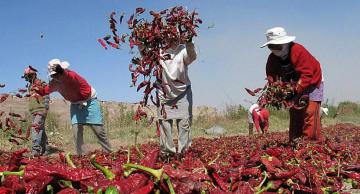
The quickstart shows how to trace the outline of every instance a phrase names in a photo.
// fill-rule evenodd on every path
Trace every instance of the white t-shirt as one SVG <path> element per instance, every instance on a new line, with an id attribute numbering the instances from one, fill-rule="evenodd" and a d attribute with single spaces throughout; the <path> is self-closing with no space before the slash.
<path id="1" fill-rule="evenodd" d="M 192 58 L 188 55 L 188 52 L 195 52 L 194 50 L 188 51 L 184 45 L 179 45 L 177 49 L 173 50 L 174 49 L 169 49 L 160 54 L 163 56 L 167 54 L 170 54 L 171 59 L 163 61 L 162 59 L 159 64 L 163 67 L 162 78 L 164 82 L 164 92 L 166 95 L 166 99 L 164 97 L 163 91 L 159 89 L 160 99 L 163 100 L 171 100 L 175 98 L 186 91 L 187 87 L 191 84 L 190 80 L 188 76 L 188 65 L 196 59 Z"/>
<path id="2" fill-rule="evenodd" d="M 258 114 L 260 114 L 258 110 L 259 110 L 259 105 L 255 103 L 256 104 L 251 105 L 248 111 L 248 122 L 250 123 L 254 123 L 252 115 L 252 113 L 254 109 L 256 110 Z"/>

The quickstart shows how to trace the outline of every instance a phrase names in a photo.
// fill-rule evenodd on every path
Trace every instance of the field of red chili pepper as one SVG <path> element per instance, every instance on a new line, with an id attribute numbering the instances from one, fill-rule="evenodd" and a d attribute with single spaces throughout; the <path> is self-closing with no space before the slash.
<path id="1" fill-rule="evenodd" d="M 359 188 L 360 174 L 360 164 L 358 156 L 360 152 L 360 127 L 348 124 L 340 124 L 322 129 L 323 139 L 315 142 L 302 139 L 292 142 L 288 142 L 287 133 L 272 133 L 261 136 L 236 136 L 211 139 L 201 138 L 194 139 L 193 144 L 183 158 L 175 156 L 162 161 L 159 156 L 159 146 L 155 143 L 143 144 L 137 149 L 121 148 L 112 154 L 106 154 L 98 151 L 81 157 L 73 156 L 68 153 L 62 153 L 57 156 L 48 157 L 30 158 L 25 157 L 26 150 L 21 150 L 14 152 L 0 152 L 0 162 L 1 182 L 0 193 L 140 193 L 260 193 L 332 193 L 336 192 L 341 193 Z"/>

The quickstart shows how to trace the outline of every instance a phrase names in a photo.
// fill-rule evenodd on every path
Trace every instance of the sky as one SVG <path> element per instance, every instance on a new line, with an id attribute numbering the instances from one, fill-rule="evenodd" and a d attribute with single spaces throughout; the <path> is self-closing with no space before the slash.
<path id="1" fill-rule="evenodd" d="M 108 0 L 37 0 L 30 1 L 14 0 L 8 1 L 2 0 L 0 6 L 0 83 L 5 83 L 6 87 L 0 89 L 0 93 L 10 92 L 23 87 L 26 83 L 20 78 L 25 68 L 30 65 L 38 69 L 40 78 L 47 79 L 47 62 L 54 58 L 68 61 L 71 69 L 79 73 L 97 90 L 98 96 L 101 100 L 123 102 L 138 102 L 143 95 L 130 85 L 131 81 L 128 66 L 132 57 L 127 47 L 119 50 L 112 49 L 104 50 L 96 40 L 110 33 L 108 18 L 113 10 L 119 15 L 124 12 L 127 19 L 134 11 L 136 7 L 144 7 L 147 11 L 158 10 L 181 5 L 190 10 L 197 9 L 203 22 L 198 31 L 198 37 L 194 38 L 198 59 L 189 66 L 189 74 L 192 84 L 194 105 L 204 105 L 222 108 L 228 105 L 240 104 L 244 106 L 250 106 L 250 102 L 255 102 L 256 98 L 249 96 L 244 89 L 262 87 L 265 83 L 265 64 L 270 51 L 266 48 L 259 48 L 266 40 L 265 33 L 267 29 L 278 26 L 284 27 L 289 35 L 297 36 L 295 41 L 305 46 L 321 64 L 325 83 L 325 97 L 332 104 L 347 100 L 360 102 L 360 57 L 359 53 L 360 37 L 360 1 L 356 0 L 339 1 L 341 0 L 279 0 L 275 1 L 263 0 L 211 0 Z M 118 29 L 125 32 L 127 27 L 124 22 Z"/>

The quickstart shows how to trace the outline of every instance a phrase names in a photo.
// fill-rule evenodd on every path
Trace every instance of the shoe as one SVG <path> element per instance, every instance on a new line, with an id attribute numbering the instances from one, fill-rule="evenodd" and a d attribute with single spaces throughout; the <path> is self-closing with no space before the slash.
<path id="1" fill-rule="evenodd" d="M 42 155 L 42 153 L 38 150 L 32 150 L 31 155 L 34 157 L 38 157 Z"/>
<path id="2" fill-rule="evenodd" d="M 165 163 L 169 163 L 172 157 L 174 157 L 174 154 L 166 153 L 161 152 L 159 155 L 159 160 Z"/>
<path id="3" fill-rule="evenodd" d="M 185 161 L 184 160 L 184 156 L 185 157 L 183 153 L 179 153 L 176 155 L 176 159 L 181 162 Z"/>

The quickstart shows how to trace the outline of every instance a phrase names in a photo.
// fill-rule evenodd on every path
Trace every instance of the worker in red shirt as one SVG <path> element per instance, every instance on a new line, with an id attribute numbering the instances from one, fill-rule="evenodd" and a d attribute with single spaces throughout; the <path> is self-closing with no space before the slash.
<path id="1" fill-rule="evenodd" d="M 248 117 L 249 131 L 249 135 L 252 135 L 253 133 L 253 128 L 255 124 L 255 128 L 258 134 L 260 134 L 260 129 L 262 133 L 266 133 L 268 132 L 269 124 L 269 118 L 270 114 L 268 110 L 265 108 L 260 108 L 258 104 L 254 104 L 249 108 L 248 113 Z"/>
<path id="2" fill-rule="evenodd" d="M 288 36 L 284 28 L 280 27 L 270 28 L 266 33 L 267 41 L 262 47 L 266 46 L 270 49 L 271 53 L 268 58 L 266 66 L 266 73 L 269 79 L 286 81 L 290 81 L 292 80 L 297 82 L 296 93 L 291 100 L 295 101 L 305 94 L 309 96 L 308 105 L 303 109 L 299 110 L 293 109 L 289 109 L 290 117 L 289 136 L 290 140 L 303 136 L 307 137 L 313 140 L 319 139 L 320 135 L 320 105 L 323 98 L 323 90 L 324 86 L 322 78 L 322 72 L 320 64 L 315 57 L 311 55 L 309 51 L 304 48 L 301 44 L 293 42 L 296 37 L 294 36 Z"/>
<path id="3" fill-rule="evenodd" d="M 58 59 L 54 59 L 48 62 L 48 69 L 50 77 L 52 78 L 49 84 L 43 88 L 40 88 L 37 92 L 41 95 L 46 95 L 56 91 L 60 93 L 64 98 L 66 100 L 71 102 L 70 112 L 76 151 L 78 155 L 82 155 L 83 133 L 84 125 L 89 126 L 95 134 L 98 139 L 100 144 L 105 151 L 111 152 L 111 147 L 107 138 L 103 125 L 103 119 L 99 102 L 97 98 L 95 89 L 91 87 L 85 79 L 75 72 L 68 69 L 69 63 L 65 61 L 61 61 Z"/>

